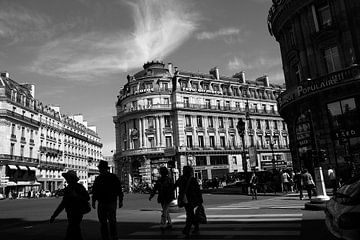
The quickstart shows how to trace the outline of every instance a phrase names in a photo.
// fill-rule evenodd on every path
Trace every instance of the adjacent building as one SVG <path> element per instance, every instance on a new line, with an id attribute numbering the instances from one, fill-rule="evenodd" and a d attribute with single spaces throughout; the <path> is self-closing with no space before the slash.
<path id="1" fill-rule="evenodd" d="M 102 143 L 95 126 L 88 126 L 82 115 L 68 116 L 60 113 L 60 107 L 45 105 L 35 98 L 35 86 L 30 84 L 21 84 L 11 79 L 8 73 L 2 73 L 0 77 L 0 166 L 1 191 L 8 194 L 11 190 L 21 195 L 30 190 L 47 190 L 52 191 L 63 187 L 64 181 L 61 174 L 65 171 L 72 169 L 76 171 L 81 183 L 86 187 L 92 182 L 98 171 L 90 167 L 102 158 Z"/>
<path id="2" fill-rule="evenodd" d="M 163 165 L 173 169 L 176 175 L 184 165 L 190 165 L 194 167 L 196 177 L 200 179 L 222 178 L 229 173 L 248 171 L 255 169 L 261 171 L 291 167 L 287 126 L 278 113 L 276 98 L 284 91 L 283 86 L 270 83 L 268 77 L 264 76 L 252 81 L 246 79 L 243 71 L 231 77 L 221 76 L 218 68 L 211 69 L 209 74 L 190 72 L 179 70 L 171 64 L 166 65 L 159 61 L 144 63 L 143 70 L 127 78 L 127 82 L 120 91 L 116 105 L 117 114 L 114 118 L 116 133 L 116 152 L 114 161 L 119 175 L 128 186 L 140 182 L 151 182 L 158 174 L 158 168 Z M 246 122 L 244 144 L 237 128 L 240 119 Z"/>
<path id="3" fill-rule="evenodd" d="M 338 171 L 338 176 L 345 179 L 356 173 L 360 163 L 360 68 L 359 64 L 360 52 L 360 0 L 273 0 L 273 5 L 270 10 L 268 18 L 269 29 L 271 33 L 279 43 L 281 52 L 286 85 L 286 91 L 280 94 L 278 101 L 280 114 L 285 120 L 289 129 L 291 151 L 295 167 L 305 167 L 309 169 L 320 166 L 325 170 L 330 166 L 336 167 Z"/>

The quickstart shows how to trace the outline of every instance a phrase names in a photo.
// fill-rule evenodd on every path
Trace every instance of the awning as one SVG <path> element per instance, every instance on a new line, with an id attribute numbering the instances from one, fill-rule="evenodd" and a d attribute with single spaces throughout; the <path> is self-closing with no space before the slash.
<path id="1" fill-rule="evenodd" d="M 30 186 L 39 185 L 41 184 L 37 182 L 27 181 L 18 181 L 17 184 L 17 186 Z"/>
<path id="2" fill-rule="evenodd" d="M 37 168 L 29 166 L 28 165 L 28 169 L 31 171 L 36 171 L 37 169 Z"/>
<path id="3" fill-rule="evenodd" d="M 28 170 L 26 166 L 22 166 L 20 165 L 17 167 L 21 170 Z"/>
<path id="4" fill-rule="evenodd" d="M 15 170 L 17 170 L 17 167 L 14 165 L 7 165 L 10 169 Z"/>

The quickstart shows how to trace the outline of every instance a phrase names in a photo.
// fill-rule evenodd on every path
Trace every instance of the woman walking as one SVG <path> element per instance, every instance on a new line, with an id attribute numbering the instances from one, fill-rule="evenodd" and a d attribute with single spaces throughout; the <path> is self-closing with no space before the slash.
<path id="1" fill-rule="evenodd" d="M 303 173 L 304 171 L 302 178 L 303 176 L 303 181 L 305 189 L 306 189 L 308 194 L 309 200 L 311 200 L 312 196 L 312 192 L 314 189 L 316 193 L 316 191 L 315 187 L 316 188 L 315 184 L 311 175 L 308 171 L 309 170 L 305 169 L 304 169 Z"/>
<path id="2" fill-rule="evenodd" d="M 254 171 L 250 180 L 250 189 L 252 197 L 252 200 L 257 200 L 257 190 L 258 178 L 255 173 Z"/>
<path id="3" fill-rule="evenodd" d="M 82 210 L 85 206 L 89 205 L 89 211 L 91 210 L 90 205 L 87 204 L 90 199 L 89 195 L 83 185 L 78 183 L 79 179 L 77 176 L 75 171 L 71 170 L 67 172 L 62 174 L 66 181 L 68 185 L 64 190 L 64 194 L 63 198 L 61 202 L 54 212 L 50 219 L 50 223 L 54 222 L 56 217 L 65 209 L 67 216 L 68 223 L 66 235 L 65 240 L 83 240 L 80 227 L 84 212 Z"/>
<path id="4" fill-rule="evenodd" d="M 179 177 L 175 184 L 179 189 L 179 207 L 184 206 L 186 213 L 186 223 L 184 229 L 182 231 L 186 238 L 190 236 L 190 232 L 192 225 L 194 225 L 194 229 L 192 233 L 195 234 L 199 232 L 199 221 L 195 218 L 195 214 L 194 209 L 199 206 L 203 204 L 203 200 L 202 196 L 198 182 L 193 176 L 193 171 L 192 167 L 188 166 L 183 166 L 183 175 Z"/>
<path id="5" fill-rule="evenodd" d="M 162 231 L 166 229 L 171 229 L 172 227 L 172 223 L 171 218 L 169 212 L 169 207 L 171 203 L 174 199 L 175 198 L 174 191 L 174 185 L 173 181 L 168 175 L 168 170 L 165 166 L 160 168 L 160 173 L 161 177 L 157 180 L 149 198 L 149 202 L 153 198 L 157 191 L 158 195 L 157 201 L 161 204 L 162 208 L 161 223 L 160 221 L 161 226 L 160 226 Z"/>

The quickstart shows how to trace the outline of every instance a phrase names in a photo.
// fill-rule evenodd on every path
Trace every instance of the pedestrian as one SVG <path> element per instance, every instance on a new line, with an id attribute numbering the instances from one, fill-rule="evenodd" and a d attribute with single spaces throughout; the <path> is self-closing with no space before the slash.
<path id="1" fill-rule="evenodd" d="M 56 217 L 65 209 L 67 216 L 68 223 L 66 235 L 65 240 L 83 240 L 80 226 L 83 217 L 83 213 L 81 210 L 83 204 L 87 204 L 90 198 L 88 193 L 82 184 L 78 183 L 79 179 L 77 176 L 75 171 L 70 170 L 67 172 L 62 174 L 68 184 L 68 185 L 64 190 L 64 195 L 62 200 L 52 215 L 50 219 L 50 223 L 54 222 Z"/>
<path id="2" fill-rule="evenodd" d="M 285 192 L 287 193 L 289 189 L 289 181 L 290 177 L 288 173 L 284 170 L 283 171 L 281 175 L 281 182 L 282 192 L 286 191 Z"/>
<path id="3" fill-rule="evenodd" d="M 252 198 L 252 200 L 257 200 L 257 190 L 258 178 L 255 173 L 256 172 L 253 172 L 250 180 L 250 190 Z"/>
<path id="4" fill-rule="evenodd" d="M 298 169 L 295 170 L 294 181 L 297 191 L 299 192 L 300 201 L 301 200 L 303 199 L 303 180 L 301 171 Z"/>
<path id="5" fill-rule="evenodd" d="M 203 200 L 199 185 L 197 181 L 193 176 L 193 168 L 190 166 L 183 166 L 183 175 L 179 177 L 175 184 L 176 187 L 179 187 L 179 204 L 180 208 L 183 204 L 186 212 L 186 223 L 184 228 L 182 232 L 187 238 L 190 236 L 190 232 L 192 225 L 194 225 L 193 234 L 197 234 L 199 231 L 199 223 L 195 216 L 194 209 L 202 204 Z"/>
<path id="6" fill-rule="evenodd" d="M 101 160 L 98 165 L 98 167 L 100 174 L 96 178 L 93 185 L 92 207 L 96 210 L 96 201 L 98 201 L 97 212 L 100 225 L 101 236 L 103 240 L 112 240 L 117 239 L 116 213 L 117 205 L 120 209 L 123 205 L 123 194 L 121 185 L 120 181 L 116 175 L 109 172 L 108 162 Z"/>
<path id="7" fill-rule="evenodd" d="M 172 229 L 172 223 L 171 218 L 169 212 L 169 208 L 172 201 L 174 200 L 175 196 L 174 191 L 175 189 L 173 180 L 168 175 L 169 173 L 167 168 L 165 167 L 161 167 L 159 171 L 161 176 L 156 182 L 153 189 L 152 190 L 149 198 L 150 202 L 151 200 L 157 192 L 158 194 L 157 202 L 161 204 L 162 208 L 162 212 L 161 216 L 160 227 L 162 231 L 166 229 Z"/>
<path id="8" fill-rule="evenodd" d="M 330 164 L 328 171 L 327 170 L 327 174 L 329 179 L 330 185 L 330 186 L 333 190 L 333 196 L 336 193 L 337 189 L 337 182 L 335 172 Z"/>
<path id="9" fill-rule="evenodd" d="M 310 201 L 312 197 L 312 191 L 316 188 L 315 184 L 311 175 L 306 168 L 305 170 L 304 168 L 302 177 L 303 179 L 304 187 L 307 191 L 308 195 Z"/>

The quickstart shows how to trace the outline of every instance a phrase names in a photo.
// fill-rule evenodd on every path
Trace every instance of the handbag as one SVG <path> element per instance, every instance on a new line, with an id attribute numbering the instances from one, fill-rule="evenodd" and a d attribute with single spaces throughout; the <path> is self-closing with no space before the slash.
<path id="1" fill-rule="evenodd" d="M 207 223 L 207 218 L 205 212 L 204 206 L 201 204 L 196 208 L 195 213 L 195 218 L 198 223 L 205 224 Z"/>
<path id="2" fill-rule="evenodd" d="M 87 202 L 83 201 L 85 202 L 81 203 L 81 207 L 80 210 L 82 214 L 86 214 L 90 212 L 91 211 L 91 207 L 89 201 L 85 201 Z"/>

